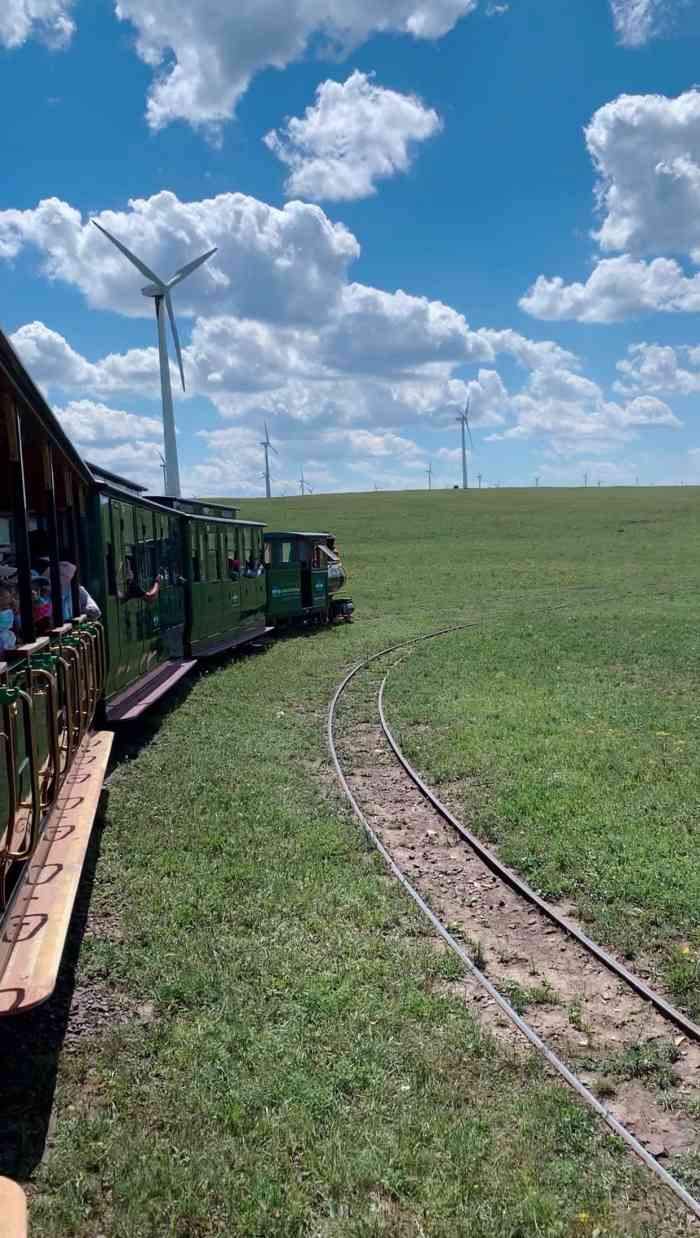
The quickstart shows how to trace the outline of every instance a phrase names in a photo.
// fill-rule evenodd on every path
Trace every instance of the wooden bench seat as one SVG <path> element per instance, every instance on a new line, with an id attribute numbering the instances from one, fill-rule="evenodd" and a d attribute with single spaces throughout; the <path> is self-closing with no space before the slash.
<path id="1" fill-rule="evenodd" d="M 27 864 L 8 908 L 0 938 L 0 1015 L 18 1013 L 44 1002 L 54 990 L 76 895 L 95 817 L 113 740 L 111 731 L 88 734 L 75 759 L 32 858 Z"/>

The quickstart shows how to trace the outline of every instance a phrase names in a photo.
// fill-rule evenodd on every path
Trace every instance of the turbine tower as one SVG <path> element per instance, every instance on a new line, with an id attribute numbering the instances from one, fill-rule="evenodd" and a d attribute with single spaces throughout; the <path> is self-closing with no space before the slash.
<path id="1" fill-rule="evenodd" d="M 432 462 L 430 462 L 426 470 L 426 473 L 428 481 L 428 490 L 431 491 L 432 489 Z"/>
<path id="2" fill-rule="evenodd" d="M 149 282 L 142 290 L 143 295 L 154 299 L 158 334 L 166 467 L 166 493 L 169 497 L 180 498 L 181 492 L 173 404 L 165 321 L 165 312 L 167 311 L 176 352 L 183 390 L 185 386 L 183 362 L 171 296 L 171 290 L 206 261 L 216 252 L 216 247 L 181 267 L 168 281 L 164 281 L 151 270 L 122 243 L 93 219 L 93 224 L 111 241 Z"/>
<path id="3" fill-rule="evenodd" d="M 469 421 L 469 413 L 471 398 L 471 394 L 469 394 L 463 413 L 458 415 L 457 420 L 461 427 L 462 465 L 462 489 L 468 490 L 468 477 L 467 456 L 466 437 L 468 433 L 470 446 L 473 450 L 473 445 Z"/>
<path id="4" fill-rule="evenodd" d="M 265 456 L 265 469 L 264 474 L 266 486 L 266 496 L 269 500 L 271 496 L 271 483 L 270 474 L 269 453 L 271 449 L 275 455 L 279 454 L 271 442 L 269 434 L 269 430 L 266 422 L 264 422 L 265 432 L 265 440 L 259 444 L 263 447 Z"/>
<path id="5" fill-rule="evenodd" d="M 299 483 L 300 485 L 300 493 L 302 497 L 308 492 L 309 494 L 313 493 L 312 487 L 309 483 L 305 481 L 303 469 L 302 467 L 301 474 Z"/>

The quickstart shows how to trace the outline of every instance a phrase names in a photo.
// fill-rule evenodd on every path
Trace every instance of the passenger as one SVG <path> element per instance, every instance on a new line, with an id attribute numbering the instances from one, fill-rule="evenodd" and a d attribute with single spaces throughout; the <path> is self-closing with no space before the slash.
<path id="1" fill-rule="evenodd" d="M 61 587 L 62 605 L 62 618 L 63 622 L 70 621 L 73 617 L 73 604 L 71 584 L 76 572 L 76 566 L 68 561 L 59 561 L 59 574 Z"/>
<path id="2" fill-rule="evenodd" d="M 83 585 L 79 585 L 79 604 L 81 613 L 85 614 L 88 619 L 94 622 L 101 618 L 101 611 L 99 607 Z"/>
<path id="3" fill-rule="evenodd" d="M 0 653 L 15 648 L 17 643 L 14 628 L 16 617 L 16 597 L 11 589 L 3 587 L 0 590 Z"/>
<path id="4" fill-rule="evenodd" d="M 239 577 L 241 573 L 241 561 L 237 554 L 233 559 L 229 559 L 229 569 L 232 580 Z"/>
<path id="5" fill-rule="evenodd" d="M 53 610 L 50 592 L 50 581 L 33 569 L 31 573 L 32 585 L 33 613 L 37 635 L 43 635 L 50 631 L 53 621 Z"/>

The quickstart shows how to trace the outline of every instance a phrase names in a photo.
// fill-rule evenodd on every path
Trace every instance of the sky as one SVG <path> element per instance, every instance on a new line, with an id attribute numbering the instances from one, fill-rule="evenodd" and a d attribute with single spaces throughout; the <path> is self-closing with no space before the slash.
<path id="1" fill-rule="evenodd" d="M 153 301 L 142 297 L 143 278 L 90 222 L 97 219 L 164 279 L 213 246 L 216 254 L 172 293 L 183 348 L 186 392 L 172 366 L 183 491 L 198 495 L 264 494 L 262 441 L 266 421 L 274 444 L 272 493 L 298 493 L 301 470 L 315 491 L 423 488 L 461 481 L 459 415 L 468 403 L 471 429 L 470 485 L 529 485 L 700 484 L 700 88 L 695 87 L 700 46 L 700 0 L 235 0 L 3 0 L 0 9 L 0 323 L 81 453 L 88 459 L 161 490 L 162 418 Z"/>

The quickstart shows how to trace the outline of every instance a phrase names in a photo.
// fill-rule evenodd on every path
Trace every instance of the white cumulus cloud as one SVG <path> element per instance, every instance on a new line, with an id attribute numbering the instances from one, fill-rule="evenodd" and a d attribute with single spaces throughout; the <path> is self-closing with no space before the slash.
<path id="1" fill-rule="evenodd" d="M 606 452 L 613 446 L 635 438 L 639 429 L 653 425 L 677 428 L 681 424 L 669 406 L 653 396 L 638 396 L 624 404 L 608 400 L 599 385 L 577 373 L 552 367 L 534 372 L 521 392 L 509 401 L 515 423 L 489 437 L 489 441 L 542 438 L 555 456 L 571 457 L 592 452 Z"/>
<path id="2" fill-rule="evenodd" d="M 11 342 L 37 383 L 45 389 L 106 395 L 118 391 L 130 391 L 156 397 L 160 391 L 158 372 L 158 352 L 156 348 L 133 349 L 124 354 L 109 354 L 96 362 L 91 362 L 75 351 L 64 337 L 41 322 L 35 321 L 22 326 L 10 337 Z M 177 378 L 173 370 L 173 382 Z"/>
<path id="3" fill-rule="evenodd" d="M 627 357 L 616 363 L 620 377 L 615 385 L 615 390 L 624 395 L 640 392 L 651 392 L 687 396 L 700 391 L 700 349 L 686 346 L 677 347 L 644 342 L 629 346 Z"/>
<path id="4" fill-rule="evenodd" d="M 174 295 L 178 314 L 232 313 L 261 320 L 310 322 L 324 317 L 340 293 L 349 263 L 359 255 L 359 243 L 342 224 L 332 223 L 318 205 L 290 202 L 282 210 L 236 192 L 193 202 L 181 202 L 173 192 L 163 191 L 148 199 L 130 200 L 128 211 L 104 211 L 94 217 L 158 274 L 167 278 L 186 260 L 217 245 L 218 253 L 179 287 Z M 136 315 L 152 315 L 152 303 L 140 294 L 143 278 L 95 227 L 69 204 L 56 198 L 43 200 L 34 209 L 0 211 L 0 258 L 11 259 L 30 246 L 42 254 L 44 271 L 50 279 L 62 280 L 80 289 L 91 306 Z"/>
<path id="5" fill-rule="evenodd" d="M 584 134 L 597 173 L 596 198 L 603 219 L 593 234 L 603 255 L 624 251 L 615 257 L 598 256 L 589 279 L 568 284 L 560 277 L 540 275 L 520 303 L 522 308 L 537 317 L 552 320 L 571 318 L 583 321 L 611 322 L 649 312 L 695 312 L 700 304 L 700 274 L 686 273 L 673 254 L 700 262 L 700 90 L 694 88 L 675 98 L 653 95 L 623 95 L 597 110 Z"/>
<path id="6" fill-rule="evenodd" d="M 700 245 L 700 90 L 692 89 L 675 98 L 658 95 L 623 95 L 597 110 L 585 132 L 587 145 L 599 177 L 597 195 L 604 214 L 602 225 L 595 235 L 604 251 L 631 251 L 638 254 L 689 253 Z"/>
<path id="7" fill-rule="evenodd" d="M 315 200 L 352 200 L 375 194 L 377 181 L 408 170 L 415 145 L 435 135 L 440 130 L 440 118 L 416 96 L 402 94 L 375 84 L 370 75 L 356 71 L 343 83 L 329 80 L 318 85 L 315 104 L 307 108 L 304 117 L 290 117 L 281 131 L 272 130 L 264 139 L 266 144 L 291 170 L 286 185 L 287 196 Z"/>
<path id="8" fill-rule="evenodd" d="M 599 261 L 585 284 L 580 282 L 566 284 L 561 277 L 548 278 L 540 275 L 519 303 L 521 308 L 537 318 L 552 321 L 574 319 L 584 322 L 610 323 L 650 312 L 697 311 L 700 307 L 700 274 L 686 276 L 678 263 L 672 259 L 658 258 L 648 262 L 624 255 Z"/>
<path id="9" fill-rule="evenodd" d="M 419 39 L 437 39 L 448 33 L 459 20 L 476 9 L 478 0 L 346 0 L 211 0 L 195 4 L 190 0 L 116 0 L 116 15 L 136 27 L 138 55 L 154 70 L 155 79 L 149 95 L 147 113 L 149 125 L 156 130 L 179 118 L 195 126 L 215 127 L 233 116 L 236 106 L 255 75 L 265 68 L 281 69 L 300 56 L 312 45 L 335 54 L 346 54 L 378 32 L 404 34 Z"/>
<path id="10" fill-rule="evenodd" d="M 70 42 L 75 26 L 70 14 L 75 0 L 2 0 L 0 7 L 0 44 L 9 49 L 17 48 L 33 37 L 39 38 L 53 48 L 63 48 Z"/>
<path id="11" fill-rule="evenodd" d="M 445 304 L 399 291 L 390 293 L 360 284 L 349 284 L 343 290 L 337 312 L 330 324 L 324 340 L 326 361 L 339 369 L 366 372 L 401 373 L 429 363 L 492 360 L 494 352 L 489 342 L 470 330 L 464 316 Z"/>
<path id="12" fill-rule="evenodd" d="M 139 437 L 162 438 L 163 429 L 161 419 L 135 415 L 120 409 L 114 409 L 96 401 L 85 399 L 71 402 L 64 407 L 55 407 L 54 411 L 71 439 L 83 449 L 89 449 L 89 444 L 114 440 L 131 440 Z"/>

